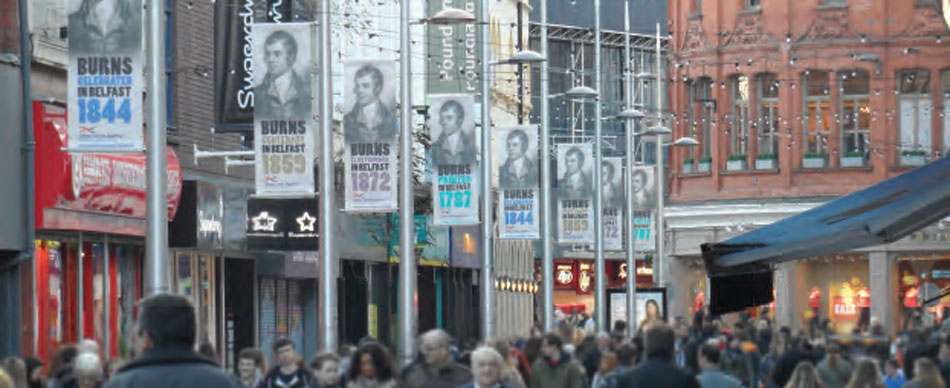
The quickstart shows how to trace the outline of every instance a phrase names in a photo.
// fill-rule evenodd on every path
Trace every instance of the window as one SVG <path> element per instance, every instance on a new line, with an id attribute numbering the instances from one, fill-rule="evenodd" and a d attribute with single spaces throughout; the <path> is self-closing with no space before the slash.
<path id="1" fill-rule="evenodd" d="M 700 141 L 700 146 L 701 158 L 710 157 L 712 126 L 712 121 L 715 116 L 716 108 L 715 101 L 712 97 L 712 89 L 714 82 L 711 78 L 703 77 L 697 80 L 694 84 L 694 89 L 693 93 L 696 105 L 690 107 L 693 108 L 697 105 L 699 110 L 697 131 L 700 131 L 693 136 Z"/>
<path id="2" fill-rule="evenodd" d="M 701 14 L 702 12 L 702 0 L 694 0 L 694 8 L 693 13 L 696 14 Z"/>
<path id="3" fill-rule="evenodd" d="M 828 155 L 827 144 L 832 121 L 830 107 L 829 84 L 829 71 L 806 71 L 803 75 L 803 89 L 805 93 L 803 114 L 805 134 L 804 139 L 804 154 L 821 154 Z"/>
<path id="4" fill-rule="evenodd" d="M 846 0 L 822 0 L 822 4 L 832 5 L 837 5 L 846 4 Z"/>
<path id="5" fill-rule="evenodd" d="M 941 151 L 944 156 L 950 155 L 950 69 L 941 71 L 940 76 L 941 90 L 943 94 L 943 107 L 941 124 L 942 122 L 942 136 L 943 142 Z"/>
<path id="6" fill-rule="evenodd" d="M 758 75 L 758 86 L 759 116 L 757 124 L 758 132 L 757 152 L 760 154 L 778 154 L 778 142 L 780 107 L 779 98 L 779 82 L 776 74 L 772 73 L 767 73 Z"/>
<path id="7" fill-rule="evenodd" d="M 931 71 L 919 69 L 903 70 L 898 72 L 899 110 L 900 150 L 905 151 L 923 150 L 928 151 L 931 147 L 931 114 L 932 106 L 930 94 L 931 90 Z"/>
<path id="8" fill-rule="evenodd" d="M 745 7 L 748 8 L 756 8 L 761 6 L 761 0 L 744 0 L 745 2 Z"/>
<path id="9" fill-rule="evenodd" d="M 838 72 L 841 93 L 839 111 L 842 116 L 840 120 L 841 148 L 841 157 L 856 156 L 866 156 L 868 149 L 867 145 L 869 141 L 871 110 L 869 96 L 869 75 L 867 71 L 859 70 Z"/>
<path id="10" fill-rule="evenodd" d="M 741 154 L 745 155 L 747 150 L 746 143 L 749 131 L 749 84 L 748 77 L 741 75 L 732 77 L 731 82 L 732 86 L 733 118 L 732 127 L 730 133 L 730 138 L 731 154 Z"/>

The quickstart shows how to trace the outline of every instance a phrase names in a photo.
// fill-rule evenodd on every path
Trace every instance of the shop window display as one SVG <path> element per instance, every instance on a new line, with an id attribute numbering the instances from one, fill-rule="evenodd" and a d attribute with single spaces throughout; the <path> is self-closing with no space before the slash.
<path id="1" fill-rule="evenodd" d="M 800 268 L 799 277 L 799 302 L 803 326 L 811 333 L 827 330 L 836 334 L 849 334 L 867 331 L 870 319 L 869 266 L 866 257 L 856 256 L 838 256 L 814 259 L 804 262 Z"/>
<path id="2" fill-rule="evenodd" d="M 926 305 L 922 303 L 938 294 L 934 291 L 950 286 L 950 257 L 930 257 L 924 258 L 908 257 L 898 259 L 898 288 L 900 297 L 899 310 L 902 330 L 912 329 L 929 321 L 940 325 L 950 314 L 950 297 L 941 298 Z"/>

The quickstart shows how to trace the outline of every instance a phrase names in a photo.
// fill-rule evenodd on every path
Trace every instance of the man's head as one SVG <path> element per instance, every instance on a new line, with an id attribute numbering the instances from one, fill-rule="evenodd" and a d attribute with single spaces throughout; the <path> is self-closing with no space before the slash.
<path id="1" fill-rule="evenodd" d="M 506 139 L 506 151 L 510 160 L 514 160 L 523 156 L 527 151 L 529 138 L 527 134 L 522 129 L 515 129 L 509 133 Z"/>
<path id="2" fill-rule="evenodd" d="M 268 75 L 275 77 L 280 76 L 291 70 L 296 60 L 297 50 L 297 43 L 295 38 L 289 33 L 283 30 L 277 30 L 268 35 L 265 41 L 265 59 L 268 69 Z"/>
<path id="3" fill-rule="evenodd" d="M 597 349 L 603 353 L 609 350 L 611 344 L 611 340 L 610 336 L 606 331 L 597 333 L 595 341 Z"/>
<path id="4" fill-rule="evenodd" d="M 503 360 L 502 356 L 493 347 L 483 346 L 475 350 L 471 355 L 471 366 L 475 381 L 481 387 L 491 387 L 498 383 L 500 379 L 501 371 Z"/>
<path id="5" fill-rule="evenodd" d="M 601 175 L 602 181 L 606 184 L 610 184 L 613 180 L 615 169 L 614 164 L 604 161 L 601 166 Z"/>
<path id="6" fill-rule="evenodd" d="M 354 78 L 354 90 L 357 100 L 358 105 L 366 105 L 378 99 L 383 87 L 383 75 L 380 69 L 373 65 L 367 64 L 358 69 Z"/>
<path id="7" fill-rule="evenodd" d="M 562 341 L 561 337 L 553 333 L 549 333 L 545 334 L 542 340 L 541 351 L 542 356 L 546 357 L 550 360 L 557 360 L 561 357 Z"/>
<path id="8" fill-rule="evenodd" d="M 176 347 L 191 348 L 195 345 L 197 324 L 194 308 L 190 300 L 183 296 L 163 293 L 147 297 L 140 302 L 140 311 L 137 330 L 138 339 L 137 343 L 140 351 L 161 347 Z"/>
<path id="9" fill-rule="evenodd" d="M 634 366 L 637 360 L 637 356 L 638 350 L 633 344 L 626 343 L 619 346 L 615 352 L 617 356 L 618 365 L 623 366 Z"/>
<path id="10" fill-rule="evenodd" d="M 336 354 L 326 352 L 322 353 L 319 353 L 311 360 L 309 365 L 313 374 L 319 382 L 321 386 L 325 387 L 336 386 L 339 382 L 341 377 L 339 369 L 339 358 Z"/>
<path id="11" fill-rule="evenodd" d="M 445 363 L 451 361 L 451 353 L 450 349 L 451 343 L 451 338 L 444 330 L 435 329 L 424 333 L 421 337 L 421 351 L 425 357 L 426 364 L 431 365 Z"/>
<path id="12" fill-rule="evenodd" d="M 260 350 L 253 348 L 244 348 L 239 354 L 237 368 L 238 376 L 242 378 L 252 378 L 255 374 L 255 372 L 261 369 L 263 364 L 263 356 Z"/>
<path id="13" fill-rule="evenodd" d="M 296 364 L 298 356 L 296 352 L 296 346 L 292 341 L 286 338 L 280 338 L 273 343 L 272 349 L 278 365 L 281 367 L 288 367 Z"/>
<path id="14" fill-rule="evenodd" d="M 86 352 L 78 355 L 74 363 L 73 370 L 79 388 L 94 388 L 98 387 L 103 378 L 103 371 L 100 358 L 97 354 Z"/>
<path id="15" fill-rule="evenodd" d="M 656 358 L 664 360 L 671 360 L 674 350 L 675 336 L 672 328 L 668 325 L 660 321 L 649 326 L 646 330 L 644 337 L 645 353 L 648 358 Z"/>
<path id="16" fill-rule="evenodd" d="M 453 134 L 461 130 L 465 115 L 464 109 L 460 103 L 454 100 L 449 100 L 441 106 L 439 114 L 439 123 L 441 127 L 446 135 Z"/>
<path id="17" fill-rule="evenodd" d="M 584 153 L 580 149 L 576 147 L 571 147 L 566 153 L 565 159 L 566 165 L 566 169 L 568 173 L 576 173 L 580 171 L 584 163 L 585 157 Z"/>
<path id="18" fill-rule="evenodd" d="M 717 345 L 707 343 L 701 346 L 698 350 L 697 360 L 700 368 L 705 369 L 718 367 L 720 360 L 720 351 Z"/>
<path id="19" fill-rule="evenodd" d="M 642 170 L 634 170 L 632 177 L 633 190 L 638 192 L 643 190 L 647 181 L 646 173 Z"/>

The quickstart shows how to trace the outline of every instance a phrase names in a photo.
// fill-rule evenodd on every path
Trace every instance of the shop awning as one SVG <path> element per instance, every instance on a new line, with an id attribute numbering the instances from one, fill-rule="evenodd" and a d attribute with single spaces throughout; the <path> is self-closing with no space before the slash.
<path id="1" fill-rule="evenodd" d="M 772 302 L 772 264 L 802 258 L 838 253 L 869 246 L 890 243 L 934 223 L 950 214 L 950 158 L 944 158 L 865 189 L 837 199 L 810 210 L 720 243 L 702 245 L 703 256 L 711 283 L 710 306 L 714 315 Z"/>

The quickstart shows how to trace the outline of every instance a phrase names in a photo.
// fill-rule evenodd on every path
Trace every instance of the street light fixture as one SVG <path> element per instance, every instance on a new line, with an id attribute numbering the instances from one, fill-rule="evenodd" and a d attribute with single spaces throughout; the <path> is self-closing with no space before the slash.
<path id="1" fill-rule="evenodd" d="M 647 136 L 662 136 L 671 135 L 672 131 L 668 128 L 661 125 L 656 125 L 658 126 L 653 126 L 648 128 L 642 135 Z"/>
<path id="2" fill-rule="evenodd" d="M 694 147 L 699 145 L 699 142 L 695 139 L 691 137 L 682 137 L 667 146 L 672 147 Z"/>
<path id="3" fill-rule="evenodd" d="M 548 60 L 546 57 L 535 51 L 529 50 L 523 50 L 517 52 L 507 59 L 496 62 L 493 64 L 500 65 L 510 64 L 517 65 L 528 65 L 539 64 Z"/>
<path id="4" fill-rule="evenodd" d="M 469 12 L 458 8 L 447 7 L 436 13 L 431 17 L 427 19 L 423 19 L 423 21 L 429 24 L 438 25 L 461 24 L 472 24 L 476 23 L 476 17 Z"/>
<path id="5" fill-rule="evenodd" d="M 564 97 L 575 99 L 591 99 L 599 97 L 599 93 L 595 90 L 587 86 L 580 85 L 582 86 L 576 86 L 570 89 L 564 93 Z"/>
<path id="6" fill-rule="evenodd" d="M 642 119 L 647 117 L 646 113 L 638 109 L 634 108 L 629 108 L 617 114 L 617 118 L 624 120 L 635 120 Z"/>

